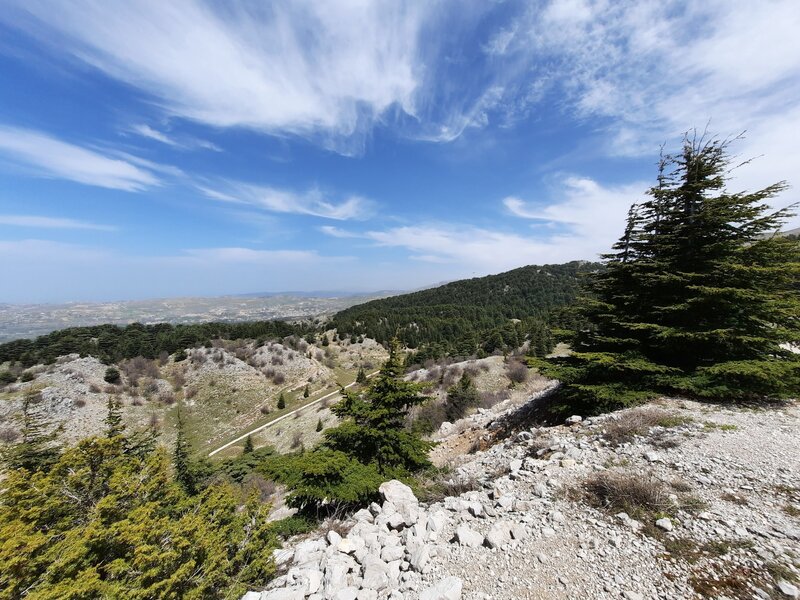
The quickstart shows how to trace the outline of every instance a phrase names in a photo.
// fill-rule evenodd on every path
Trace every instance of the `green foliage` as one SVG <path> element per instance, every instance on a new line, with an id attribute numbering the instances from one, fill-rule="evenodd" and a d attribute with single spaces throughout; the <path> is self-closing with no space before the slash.
<path id="1" fill-rule="evenodd" d="M 17 376 L 10 372 L 8 370 L 0 372 L 0 386 L 8 385 L 17 381 Z"/>
<path id="2" fill-rule="evenodd" d="M 453 422 L 464 417 L 469 407 L 477 406 L 480 400 L 479 394 L 472 380 L 468 374 L 464 373 L 458 382 L 447 390 L 446 409 L 446 416 L 448 421 Z"/>
<path id="3" fill-rule="evenodd" d="M 685 140 L 681 154 L 663 156 L 657 185 L 649 191 L 650 199 L 631 208 L 625 233 L 606 258 L 606 268 L 594 276 L 577 311 L 590 325 L 572 338 L 573 356 L 540 363 L 545 373 L 564 381 L 563 400 L 591 412 L 631 404 L 661 393 L 676 393 L 723 401 L 792 397 L 800 387 L 800 358 L 781 345 L 800 340 L 800 243 L 774 234 L 790 214 L 786 209 L 771 213 L 765 202 L 786 188 L 782 182 L 753 193 L 729 193 L 724 188 L 730 165 L 726 141 Z"/>
<path id="4" fill-rule="evenodd" d="M 286 403 L 285 398 L 283 393 L 281 392 L 278 399 L 277 404 L 277 409 L 281 410 L 285 408 L 286 407 Z"/>
<path id="5" fill-rule="evenodd" d="M 66 451 L 49 471 L 10 470 L 4 481 L 0 501 L 0 599 L 58 599 L 101 598 L 162 599 L 175 598 L 198 599 L 239 598 L 248 588 L 261 585 L 274 575 L 275 568 L 270 555 L 280 540 L 267 519 L 269 507 L 253 497 L 243 498 L 238 488 L 228 483 L 217 483 L 191 498 L 170 477 L 167 455 L 158 451 L 141 458 L 124 452 L 120 436 L 113 438 L 88 438 Z"/>
<path id="6" fill-rule="evenodd" d="M 108 325 L 68 328 L 37 337 L 35 340 L 23 339 L 0 344 L 0 363 L 8 361 L 20 361 L 25 367 L 40 363 L 52 363 L 57 357 L 76 352 L 83 356 L 93 356 L 108 364 L 139 356 L 155 359 L 163 352 L 168 354 L 179 353 L 184 349 L 202 345 L 210 346 L 213 339 L 280 339 L 292 335 L 303 335 L 314 328 L 313 324 L 278 321 L 254 321 L 239 323 L 163 324 L 145 325 L 134 323 L 126 326 Z"/>
<path id="7" fill-rule="evenodd" d="M 310 394 L 310 390 L 308 384 L 304 387 L 303 396 L 305 398 L 308 398 Z"/>
<path id="8" fill-rule="evenodd" d="M 323 429 L 324 428 L 323 423 L 321 418 L 319 418 L 317 423 L 315 431 L 317 432 L 321 432 Z"/>
<path id="9" fill-rule="evenodd" d="M 106 425 L 106 436 L 109 438 L 113 438 L 122 435 L 125 429 L 121 411 L 121 403 L 109 395 L 107 401 L 107 415 L 104 421 Z"/>
<path id="10" fill-rule="evenodd" d="M 181 348 L 174 354 L 174 362 L 180 362 L 184 361 L 188 358 L 188 354 L 186 353 L 185 349 Z"/>
<path id="11" fill-rule="evenodd" d="M 46 470 L 59 458 L 60 449 L 55 442 L 57 430 L 47 418 L 41 404 L 41 393 L 34 389 L 29 389 L 23 396 L 20 424 L 21 438 L 19 442 L 5 453 L 4 462 L 9 469 L 18 469 L 27 471 L 31 473 Z"/>
<path id="12" fill-rule="evenodd" d="M 367 382 L 367 376 L 365 370 L 361 367 L 360 367 L 357 374 L 356 381 L 357 384 L 362 385 Z"/>
<path id="13" fill-rule="evenodd" d="M 121 383 L 121 376 L 119 370 L 115 367 L 108 367 L 105 372 L 104 379 L 107 383 L 115 385 Z"/>
<path id="14" fill-rule="evenodd" d="M 551 324 L 574 325 L 559 309 L 573 301 L 578 293 L 580 277 L 599 268 L 597 263 L 573 262 L 561 265 L 528 266 L 497 275 L 454 282 L 440 287 L 373 301 L 349 308 L 336 314 L 332 324 L 341 333 L 366 335 L 384 343 L 397 336 L 407 347 L 421 349 L 415 361 L 420 363 L 446 355 L 470 356 L 480 351 L 490 353 L 520 346 L 526 338 L 541 337 Z M 546 335 L 539 346 L 548 342 Z"/>
<path id="15" fill-rule="evenodd" d="M 391 343 L 389 358 L 367 389 L 359 393 L 343 391 L 343 399 L 331 409 L 343 421 L 339 426 L 325 430 L 325 448 L 342 452 L 365 464 L 375 464 L 380 474 L 397 469 L 410 472 L 429 466 L 427 454 L 432 445 L 404 426 L 409 409 L 428 401 L 428 397 L 421 394 L 425 386 L 403 380 L 403 367 L 399 352 L 399 344 L 396 340 Z"/>
<path id="16" fill-rule="evenodd" d="M 191 462 L 191 453 L 188 440 L 186 438 L 185 427 L 180 410 L 177 415 L 176 436 L 173 452 L 173 463 L 175 471 L 175 479 L 183 488 L 186 493 L 191 494 L 195 494 L 197 490 L 197 480 Z"/>
<path id="17" fill-rule="evenodd" d="M 245 440 L 245 443 L 243 447 L 243 454 L 248 454 L 253 452 L 254 450 L 254 446 L 251 435 L 248 435 Z"/>

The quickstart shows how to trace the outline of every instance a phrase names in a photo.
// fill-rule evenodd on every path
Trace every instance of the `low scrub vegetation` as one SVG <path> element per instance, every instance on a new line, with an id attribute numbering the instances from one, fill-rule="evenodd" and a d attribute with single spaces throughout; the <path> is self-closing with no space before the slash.
<path id="1" fill-rule="evenodd" d="M 623 412 L 613 416 L 604 425 L 603 438 L 612 445 L 616 446 L 631 442 L 637 437 L 647 436 L 653 427 L 669 428 L 676 427 L 690 423 L 692 419 L 675 413 L 654 407 L 640 407 Z"/>

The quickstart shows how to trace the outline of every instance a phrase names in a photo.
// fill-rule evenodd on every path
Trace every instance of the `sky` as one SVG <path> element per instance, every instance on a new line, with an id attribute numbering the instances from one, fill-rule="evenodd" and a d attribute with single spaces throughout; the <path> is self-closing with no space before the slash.
<path id="1" fill-rule="evenodd" d="M 329 0 L 206 2 L 199 0 L 1 0 L 0 17 L 0 302 L 16 303 L 113 300 L 311 290 L 351 292 L 412 289 L 444 281 L 496 273 L 524 265 L 595 259 L 621 235 L 627 210 L 654 183 L 659 152 L 679 149 L 683 133 L 696 128 L 724 138 L 746 132 L 731 148 L 738 158 L 754 160 L 731 174 L 730 190 L 755 190 L 783 179 L 800 186 L 800 1 L 707 0 L 703 2 L 632 0 L 473 1 Z M 777 209 L 800 199 L 796 186 L 772 202 Z"/>

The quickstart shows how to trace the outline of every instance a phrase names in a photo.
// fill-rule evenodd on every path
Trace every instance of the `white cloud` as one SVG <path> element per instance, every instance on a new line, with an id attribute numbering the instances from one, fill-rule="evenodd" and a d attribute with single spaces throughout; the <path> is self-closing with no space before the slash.
<path id="1" fill-rule="evenodd" d="M 114 231 L 118 229 L 114 226 L 98 224 L 67 218 L 47 217 L 28 215 L 0 215 L 0 225 L 4 225 L 17 227 L 40 228 L 67 229 L 78 229 L 108 231 Z"/>
<path id="2" fill-rule="evenodd" d="M 151 94 L 168 114 L 220 127 L 241 126 L 276 133 L 308 134 L 318 132 L 343 138 L 365 130 L 394 104 L 409 108 L 417 85 L 417 38 L 429 12 L 423 4 L 370 3 L 347 1 L 215 5 L 197 0 L 152 1 L 144 0 L 121 3 L 28 0 L 17 2 L 17 23 L 34 19 L 30 29 L 76 58 Z"/>
<path id="3" fill-rule="evenodd" d="M 30 170 L 40 176 L 64 179 L 94 186 L 131 191 L 140 191 L 160 184 L 159 179 L 153 172 L 135 165 L 132 160 L 124 160 L 60 140 L 38 131 L 0 125 L 0 154 L 13 164 Z"/>
<path id="4" fill-rule="evenodd" d="M 211 150 L 219 152 L 223 150 L 218 146 L 210 142 L 192 137 L 182 136 L 177 139 L 161 131 L 157 130 L 146 124 L 136 124 L 130 127 L 131 132 L 142 137 L 154 140 L 175 148 L 184 149 L 193 149 L 198 148 Z"/>
<path id="5" fill-rule="evenodd" d="M 245 204 L 271 212 L 309 215 L 336 220 L 365 219 L 372 213 L 374 202 L 357 195 L 351 195 L 339 200 L 332 199 L 317 187 L 303 192 L 299 192 L 271 187 L 235 182 L 227 182 L 219 188 L 203 185 L 196 186 L 200 191 L 210 198 L 226 202 Z"/>
<path id="6" fill-rule="evenodd" d="M 356 238 L 363 237 L 362 235 L 342 229 L 337 227 L 331 226 L 322 226 L 318 228 L 321 232 L 332 237 L 341 238 Z"/>

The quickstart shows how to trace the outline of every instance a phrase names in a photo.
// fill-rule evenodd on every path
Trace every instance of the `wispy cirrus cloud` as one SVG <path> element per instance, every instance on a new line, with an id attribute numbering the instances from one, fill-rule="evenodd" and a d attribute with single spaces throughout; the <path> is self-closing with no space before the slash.
<path id="1" fill-rule="evenodd" d="M 174 148 L 186 150 L 191 149 L 205 149 L 219 152 L 223 149 L 211 142 L 188 136 L 177 136 L 169 135 L 146 124 L 141 123 L 130 126 L 130 132 L 142 137 L 154 140 Z"/>
<path id="2" fill-rule="evenodd" d="M 0 125 L 0 155 L 6 162 L 42 177 L 63 179 L 94 186 L 129 191 L 140 191 L 161 184 L 160 179 L 151 169 L 137 166 L 132 156 L 127 160 L 108 153 L 83 147 L 64 141 L 39 131 L 15 127 Z"/>
<path id="3" fill-rule="evenodd" d="M 374 211 L 374 202 L 359 195 L 350 195 L 338 198 L 315 187 L 301 192 L 267 186 L 234 182 L 225 182 L 218 185 L 197 185 L 198 189 L 209 198 L 225 202 L 247 205 L 270 212 L 307 215 L 336 220 L 358 220 L 368 218 Z"/>
<path id="4" fill-rule="evenodd" d="M 115 226 L 94 223 L 68 218 L 39 216 L 31 215 L 4 215 L 0 214 L 0 225 L 29 228 L 62 229 L 76 229 L 106 231 L 115 231 L 119 228 Z"/>

